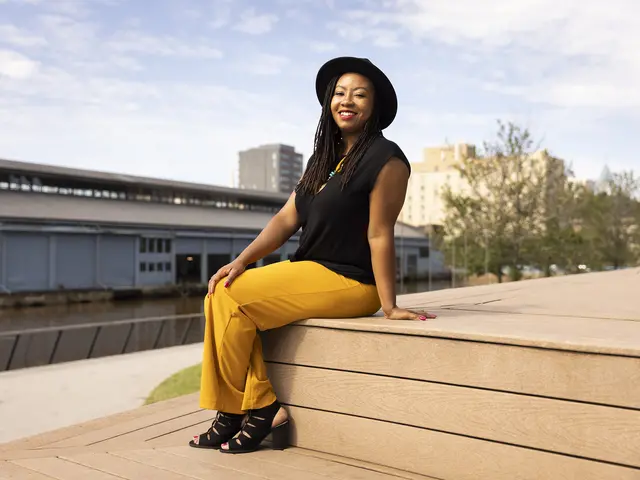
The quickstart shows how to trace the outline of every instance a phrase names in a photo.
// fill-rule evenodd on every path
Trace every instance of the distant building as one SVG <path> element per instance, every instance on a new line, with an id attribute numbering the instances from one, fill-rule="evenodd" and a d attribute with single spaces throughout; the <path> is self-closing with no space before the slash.
<path id="1" fill-rule="evenodd" d="M 443 225 L 446 215 L 445 205 L 442 196 L 445 187 L 449 187 L 454 194 L 461 194 L 469 191 L 469 186 L 455 167 L 462 164 L 465 158 L 477 159 L 475 145 L 458 144 L 452 146 L 428 148 L 424 150 L 424 162 L 412 164 L 412 172 L 406 194 L 405 204 L 399 217 L 399 221 L 417 227 L 439 226 Z M 566 179 L 564 161 L 550 156 L 546 150 L 539 150 L 530 155 L 530 162 L 525 164 L 532 168 L 536 165 L 542 166 L 546 178 L 544 195 L 546 208 L 552 208 L 557 194 L 557 189 Z"/>
<path id="2" fill-rule="evenodd" d="M 296 152 L 294 147 L 280 144 L 269 144 L 239 152 L 239 188 L 244 189 L 286 193 L 291 193 L 301 178 L 303 165 L 302 154 Z"/>
<path id="3" fill-rule="evenodd" d="M 460 144 L 424 148 L 423 153 L 423 161 L 418 163 L 412 163 L 412 172 L 409 182 L 404 207 L 400 215 L 399 220 L 410 225 L 421 227 L 443 224 L 445 214 L 442 193 L 444 186 L 448 185 L 454 192 L 462 192 L 467 186 L 455 168 L 467 157 L 474 158 L 476 154 L 476 149 L 474 145 L 460 143 Z"/>
<path id="4" fill-rule="evenodd" d="M 429 147 L 424 149 L 423 154 L 423 162 L 419 164 L 419 172 L 432 173 L 445 171 L 453 169 L 457 165 L 461 163 L 464 158 L 474 158 L 476 155 L 476 146 L 469 144 L 458 143 L 458 144 L 435 147 Z"/>
<path id="5" fill-rule="evenodd" d="M 0 307 L 8 295 L 18 292 L 124 291 L 196 284 L 204 285 L 217 270 L 237 257 L 256 237 L 288 200 L 287 193 L 256 191 L 62 167 L 0 159 Z M 443 254 L 431 248 L 429 241 L 422 231 L 398 222 L 395 227 L 396 251 L 399 275 L 425 277 L 430 267 L 435 278 L 447 274 Z M 258 267 L 289 259 L 297 249 L 299 236 L 297 232 L 278 249 L 249 267 Z"/>

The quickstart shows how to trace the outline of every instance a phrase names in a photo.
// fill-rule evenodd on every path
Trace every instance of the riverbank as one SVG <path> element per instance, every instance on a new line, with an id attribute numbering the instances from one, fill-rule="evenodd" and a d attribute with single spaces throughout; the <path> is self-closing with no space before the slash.
<path id="1" fill-rule="evenodd" d="M 132 288 L 89 290 L 60 290 L 48 292 L 26 292 L 4 293 L 0 294 L 0 309 L 22 308 L 91 303 L 164 298 L 173 298 L 205 295 L 207 285 L 193 284 L 186 285 L 174 285 Z"/>
<path id="2" fill-rule="evenodd" d="M 140 301 L 160 299 L 203 297 L 208 289 L 206 284 L 185 284 L 183 285 L 164 285 L 149 287 L 93 290 L 62 290 L 47 292 L 28 292 L 0 293 L 0 311 L 14 309 L 20 309 L 36 307 L 49 307 L 71 305 L 108 303 L 117 303 L 131 301 Z M 416 293 L 452 287 L 450 280 L 434 279 L 430 282 L 426 279 L 412 279 L 397 282 L 397 290 L 399 294 L 408 293 Z"/>

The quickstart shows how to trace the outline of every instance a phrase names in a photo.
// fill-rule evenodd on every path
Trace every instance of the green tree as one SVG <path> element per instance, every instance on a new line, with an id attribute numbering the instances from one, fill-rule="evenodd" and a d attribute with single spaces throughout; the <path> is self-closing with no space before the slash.
<path id="1" fill-rule="evenodd" d="M 563 270 L 570 271 L 575 269 L 577 265 L 592 261 L 590 244 L 576 227 L 580 223 L 583 211 L 582 204 L 584 196 L 585 187 L 569 180 L 574 174 L 568 170 L 562 175 L 553 176 L 555 180 L 552 187 L 548 189 L 543 223 L 544 227 L 535 237 L 528 240 L 528 256 L 533 264 L 541 268 L 546 277 L 551 275 L 553 265 Z"/>
<path id="2" fill-rule="evenodd" d="M 640 179 L 631 171 L 625 171 L 618 173 L 608 173 L 602 177 L 595 191 L 585 190 L 581 205 L 582 213 L 582 233 L 592 247 L 595 254 L 593 261 L 596 268 L 605 267 L 611 267 L 615 269 L 626 266 L 635 265 L 640 259 L 640 204 L 637 199 L 640 192 Z"/>
<path id="3" fill-rule="evenodd" d="M 446 186 L 443 193 L 446 212 L 445 226 L 449 242 L 455 241 L 458 245 L 466 235 L 469 267 L 473 271 L 483 271 L 486 267 L 502 281 L 503 267 L 508 267 L 514 280 L 520 279 L 520 268 L 527 259 L 531 239 L 539 236 L 544 227 L 545 209 L 549 190 L 550 166 L 554 160 L 545 152 L 536 157 L 533 148 L 533 141 L 528 130 L 511 123 L 505 124 L 499 121 L 497 136 L 494 141 L 484 143 L 482 154 L 477 158 L 465 158 L 457 169 L 467 188 L 462 191 L 453 191 Z"/>

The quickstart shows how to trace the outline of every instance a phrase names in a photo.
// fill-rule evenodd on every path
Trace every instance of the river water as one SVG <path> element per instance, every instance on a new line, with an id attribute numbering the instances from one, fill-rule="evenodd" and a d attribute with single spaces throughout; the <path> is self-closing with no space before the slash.
<path id="1" fill-rule="evenodd" d="M 137 319 L 198 313 L 202 312 L 203 300 L 200 296 L 180 298 L 148 299 L 112 302 L 103 302 L 14 309 L 0 309 L 0 332 L 55 326 L 105 322 L 118 320 Z M 405 293 L 415 293 L 429 291 L 429 285 L 427 281 L 414 281 L 396 285 L 398 294 Z M 448 282 L 432 282 L 431 290 L 439 290 L 451 287 Z"/>

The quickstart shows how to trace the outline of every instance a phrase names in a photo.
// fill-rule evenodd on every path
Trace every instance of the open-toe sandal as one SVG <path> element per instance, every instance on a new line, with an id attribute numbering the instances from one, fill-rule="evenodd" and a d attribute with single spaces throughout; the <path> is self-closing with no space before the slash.
<path id="1" fill-rule="evenodd" d="M 252 452 L 258 449 L 265 438 L 270 434 L 272 435 L 272 448 L 276 450 L 282 450 L 288 447 L 290 442 L 290 425 L 285 411 L 277 401 L 270 406 L 259 409 L 249 411 L 247 418 L 241 430 L 231 439 L 220 447 L 220 452 L 235 454 Z M 277 414 L 281 411 L 280 415 Z"/>
<path id="2" fill-rule="evenodd" d="M 206 432 L 196 436 L 189 442 L 189 446 L 196 448 L 219 449 L 222 445 L 230 440 L 242 429 L 242 425 L 245 415 L 243 414 L 230 414 L 221 412 L 217 412 L 211 426 Z"/>

